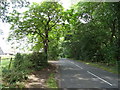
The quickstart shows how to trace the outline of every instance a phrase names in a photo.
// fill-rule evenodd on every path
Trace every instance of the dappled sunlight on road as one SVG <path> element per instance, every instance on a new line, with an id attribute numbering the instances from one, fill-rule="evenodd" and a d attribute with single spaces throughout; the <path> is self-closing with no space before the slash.
<path id="1" fill-rule="evenodd" d="M 115 75 L 111 73 L 105 71 L 101 69 L 90 66 L 87 64 L 83 64 L 83 63 L 70 60 L 65 59 L 61 59 L 59 62 L 60 70 L 59 69 L 60 75 L 60 80 L 61 78 L 60 83 L 61 81 L 60 86 L 63 88 L 117 88 L 118 86 L 118 80 L 117 82 L 118 78 L 117 75 Z"/>

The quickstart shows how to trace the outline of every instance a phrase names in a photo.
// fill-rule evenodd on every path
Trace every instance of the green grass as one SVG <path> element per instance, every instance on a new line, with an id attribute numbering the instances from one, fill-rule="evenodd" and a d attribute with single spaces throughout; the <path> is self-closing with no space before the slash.
<path id="1" fill-rule="evenodd" d="M 1 66 L 3 67 L 7 67 L 9 64 L 10 60 L 9 59 L 7 60 L 1 60 Z"/>
<path id="2" fill-rule="evenodd" d="M 8 67 L 9 63 L 10 63 L 10 59 L 11 57 L 14 58 L 14 56 L 5 56 L 1 58 L 0 68 L 3 67 Z"/>
<path id="3" fill-rule="evenodd" d="M 116 66 L 109 66 L 105 64 L 101 63 L 96 63 L 83 61 L 81 60 L 76 60 L 82 62 L 88 65 L 94 66 L 95 67 L 100 68 L 106 71 L 116 74 L 118 74 L 118 67 Z"/>
<path id="4" fill-rule="evenodd" d="M 8 68 L 10 61 L 10 59 L 5 59 L 7 60 L 3 59 L 5 60 L 1 60 L 1 65 L 0 66 L 3 67 Z"/>
<path id="5" fill-rule="evenodd" d="M 50 88 L 58 88 L 55 78 L 55 74 L 51 73 L 46 83 L 49 89 Z"/>
<path id="6" fill-rule="evenodd" d="M 6 68 L 8 68 L 10 62 L 10 58 L 6 57 L 5 57 L 1 59 L 0 66 L 0 81 L 2 81 L 2 71 L 3 67 Z M 2 88 L 1 84 L 0 83 L 0 88 Z"/>

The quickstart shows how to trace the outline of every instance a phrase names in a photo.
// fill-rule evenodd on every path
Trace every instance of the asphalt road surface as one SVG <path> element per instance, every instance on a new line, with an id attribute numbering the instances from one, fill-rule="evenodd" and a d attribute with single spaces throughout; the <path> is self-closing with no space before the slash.
<path id="1" fill-rule="evenodd" d="M 89 65 L 76 61 L 65 59 L 60 59 L 58 65 L 59 63 L 60 68 L 59 66 L 60 80 L 60 87 L 63 88 L 118 88 L 118 75 L 116 74 L 111 73 L 95 67 Z"/>

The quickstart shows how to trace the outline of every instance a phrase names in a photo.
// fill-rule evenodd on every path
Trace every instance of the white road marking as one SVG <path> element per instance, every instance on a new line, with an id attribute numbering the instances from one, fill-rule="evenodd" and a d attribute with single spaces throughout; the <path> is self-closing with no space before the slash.
<path id="1" fill-rule="evenodd" d="M 84 69 L 78 65 L 75 64 L 76 66 L 82 69 Z"/>
<path id="2" fill-rule="evenodd" d="M 112 84 L 105 80 L 94 74 L 89 71 L 87 71 L 88 73 L 96 77 L 106 83 L 110 85 L 110 86 L 114 86 Z M 83 69 L 83 68 L 73 62 L 69 61 L 71 63 L 82 69 Z"/>
<path id="3" fill-rule="evenodd" d="M 112 85 L 112 84 L 103 79 L 96 75 L 88 71 L 87 70 L 88 73 L 96 77 L 106 83 L 110 85 L 111 87 Z"/>
<path id="4" fill-rule="evenodd" d="M 78 65 L 77 65 L 73 62 L 68 61 L 71 63 L 75 65 L 81 69 L 84 69 Z"/>

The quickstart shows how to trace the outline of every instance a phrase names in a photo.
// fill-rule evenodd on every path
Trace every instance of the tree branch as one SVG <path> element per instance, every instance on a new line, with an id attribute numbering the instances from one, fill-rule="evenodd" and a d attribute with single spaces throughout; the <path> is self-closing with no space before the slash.
<path id="1" fill-rule="evenodd" d="M 58 22 L 61 17 L 58 19 L 57 20 L 50 28 L 54 27 Z"/>

